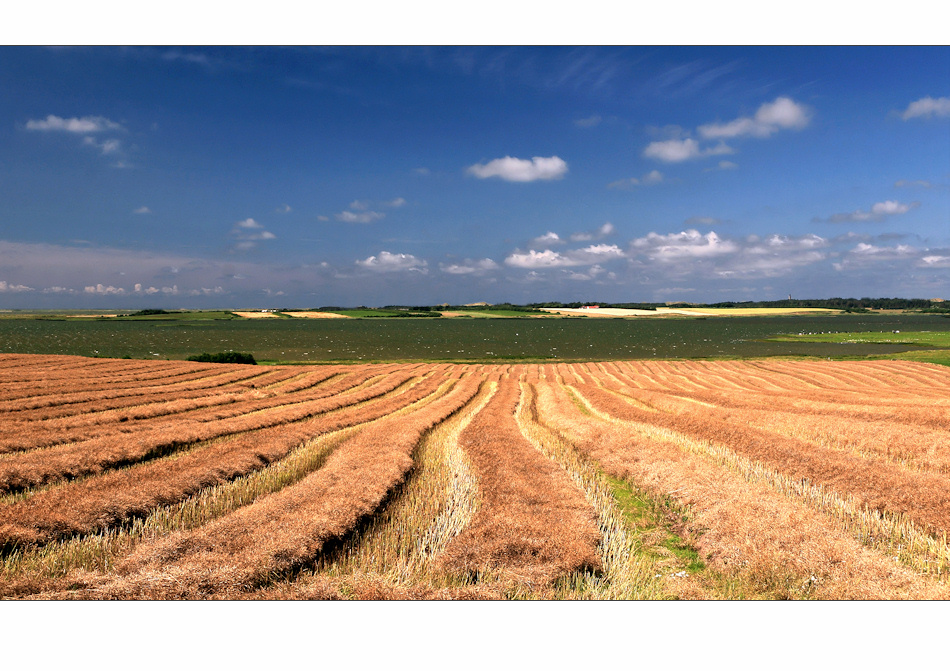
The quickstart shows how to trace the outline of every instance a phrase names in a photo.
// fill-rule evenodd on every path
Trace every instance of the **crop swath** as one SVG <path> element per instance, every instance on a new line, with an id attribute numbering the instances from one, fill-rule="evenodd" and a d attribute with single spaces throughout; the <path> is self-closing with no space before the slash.
<path id="1" fill-rule="evenodd" d="M 930 599 L 950 597 L 950 370 L 934 365 L 901 361 L 627 361 L 540 365 L 387 364 L 262 367 L 4 354 L 0 359 L 0 597 L 61 599 L 332 598 L 715 598 Z"/>

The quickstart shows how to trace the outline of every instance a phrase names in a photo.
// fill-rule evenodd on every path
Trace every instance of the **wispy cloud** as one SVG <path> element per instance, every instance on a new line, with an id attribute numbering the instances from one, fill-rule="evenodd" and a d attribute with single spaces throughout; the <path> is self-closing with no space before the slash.
<path id="1" fill-rule="evenodd" d="M 924 180 L 897 180 L 894 185 L 896 188 L 915 187 L 925 188 L 928 189 L 934 186 L 931 182 Z"/>
<path id="2" fill-rule="evenodd" d="M 589 128 L 594 127 L 598 125 L 602 122 L 602 117 L 597 114 L 592 115 L 592 116 L 580 119 L 576 119 L 574 122 L 574 125 L 581 128 Z"/>
<path id="3" fill-rule="evenodd" d="M 439 264 L 440 271 L 453 275 L 483 275 L 487 273 L 498 269 L 499 265 L 490 258 L 485 258 L 480 260 L 475 260 L 465 259 L 462 263 L 454 264 Z"/>
<path id="4" fill-rule="evenodd" d="M 349 204 L 348 209 L 335 215 L 337 220 L 347 223 L 368 224 L 382 219 L 386 217 L 386 213 L 371 209 L 374 205 L 374 201 L 356 199 Z M 376 203 L 374 207 L 388 209 L 397 209 L 406 206 L 407 202 L 402 196 L 391 200 Z"/>
<path id="5" fill-rule="evenodd" d="M 26 124 L 26 130 L 50 132 L 55 131 L 83 134 L 98 133 L 108 131 L 117 131 L 124 130 L 123 126 L 104 117 L 94 116 L 64 118 L 50 114 L 45 119 L 37 120 L 29 120 Z"/>
<path id="6" fill-rule="evenodd" d="M 933 98 L 928 96 L 920 99 L 909 104 L 907 108 L 901 113 L 901 117 L 904 121 L 914 118 L 929 118 L 936 117 L 941 118 L 950 117 L 950 97 Z"/>
<path id="7" fill-rule="evenodd" d="M 602 239 L 611 235 L 615 232 L 615 228 L 613 224 L 609 222 L 605 222 L 603 225 L 592 231 L 577 232 L 570 235 L 570 240 L 573 242 L 581 242 Z"/>
<path id="8" fill-rule="evenodd" d="M 255 248 L 262 241 L 274 239 L 277 237 L 274 234 L 266 230 L 264 226 L 251 218 L 235 222 L 229 235 L 237 240 L 234 249 L 240 251 L 248 251 Z"/>
<path id="9" fill-rule="evenodd" d="M 468 173 L 480 179 L 485 179 L 494 177 L 513 182 L 531 182 L 541 180 L 554 180 L 563 178 L 568 172 L 568 166 L 566 162 L 557 156 L 547 157 L 534 157 L 529 160 L 506 156 L 507 157 L 492 160 L 484 164 L 474 164 L 467 169 Z"/>
<path id="10" fill-rule="evenodd" d="M 633 177 L 612 182 L 608 184 L 608 188 L 617 189 L 628 189 L 640 186 L 649 186 L 658 184 L 664 181 L 664 176 L 659 170 L 653 170 L 640 177 Z"/>
<path id="11" fill-rule="evenodd" d="M 554 245 L 564 244 L 564 242 L 557 233 L 550 231 L 531 240 L 529 244 L 536 247 L 548 247 Z"/>
<path id="12" fill-rule="evenodd" d="M 643 150 L 643 157 L 652 158 L 670 163 L 675 163 L 717 155 L 732 154 L 735 150 L 722 142 L 715 146 L 701 149 L 699 144 L 695 139 L 687 138 L 652 142 Z"/>
<path id="13" fill-rule="evenodd" d="M 280 213 L 290 213 L 292 210 L 291 206 L 287 204 L 285 204 L 275 209 L 275 212 Z"/>
<path id="14" fill-rule="evenodd" d="M 147 206 L 143 206 L 134 210 L 133 213 L 138 214 L 150 214 L 153 212 Z"/>
<path id="15" fill-rule="evenodd" d="M 873 204 L 869 210 L 858 210 L 848 213 L 838 213 L 826 218 L 813 217 L 813 222 L 847 223 L 854 222 L 879 221 L 891 216 L 904 214 L 920 205 L 918 201 L 907 204 L 889 200 Z"/>
<path id="16" fill-rule="evenodd" d="M 386 214 L 375 211 L 365 211 L 355 212 L 349 210 L 338 213 L 336 216 L 337 220 L 347 223 L 367 224 L 384 218 Z"/>

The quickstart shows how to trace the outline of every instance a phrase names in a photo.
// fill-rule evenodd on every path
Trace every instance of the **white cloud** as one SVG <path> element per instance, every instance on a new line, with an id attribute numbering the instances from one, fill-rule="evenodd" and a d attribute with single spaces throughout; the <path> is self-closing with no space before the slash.
<path id="1" fill-rule="evenodd" d="M 813 221 L 825 221 L 833 223 L 874 221 L 878 221 L 890 216 L 903 214 L 921 205 L 917 201 L 907 204 L 889 200 L 873 204 L 870 210 L 858 210 L 848 213 L 840 213 L 832 215 L 826 219 L 815 218 Z"/>
<path id="2" fill-rule="evenodd" d="M 782 129 L 800 130 L 808 125 L 812 114 L 809 108 L 786 97 L 779 97 L 774 102 L 762 104 L 753 117 L 740 117 L 730 122 L 706 124 L 697 128 L 700 135 L 707 139 L 719 139 L 746 136 L 765 138 Z"/>
<path id="3" fill-rule="evenodd" d="M 920 258 L 920 260 L 922 267 L 933 268 L 950 268 L 950 255 L 931 254 Z"/>
<path id="4" fill-rule="evenodd" d="M 397 208 L 401 207 L 406 205 L 407 201 L 402 197 L 398 197 L 390 201 L 383 203 L 384 207 Z"/>
<path id="5" fill-rule="evenodd" d="M 247 251 L 255 248 L 260 241 L 276 239 L 274 234 L 266 230 L 264 226 L 251 218 L 236 222 L 230 233 L 232 237 L 236 238 L 238 242 L 234 246 L 234 250 Z"/>
<path id="6" fill-rule="evenodd" d="M 410 254 L 398 253 L 394 254 L 387 251 L 381 251 L 378 256 L 374 255 L 362 260 L 358 260 L 355 262 L 357 266 L 376 272 L 390 272 L 407 271 L 423 273 L 427 273 L 427 261 Z"/>
<path id="7" fill-rule="evenodd" d="M 126 293 L 124 288 L 109 285 L 107 286 L 100 283 L 93 286 L 86 286 L 84 289 L 85 293 L 89 294 L 110 295 L 122 295 Z"/>
<path id="8" fill-rule="evenodd" d="M 98 142 L 93 138 L 88 136 L 83 139 L 83 144 L 94 147 L 100 151 L 104 155 L 114 154 L 120 151 L 121 147 L 120 141 L 116 139 L 109 139 L 102 142 Z"/>
<path id="9" fill-rule="evenodd" d="M 597 239 L 601 239 L 615 233 L 615 228 L 613 224 L 609 222 L 606 222 L 597 229 L 593 231 L 575 233 L 570 236 L 570 240 L 574 242 L 590 241 Z"/>
<path id="10" fill-rule="evenodd" d="M 369 201 L 361 200 L 355 200 L 349 204 L 349 210 L 356 210 L 361 211 L 369 209 L 370 203 Z"/>
<path id="11" fill-rule="evenodd" d="M 659 170 L 652 170 L 639 178 L 633 177 L 612 182 L 608 184 L 608 188 L 616 188 L 623 189 L 631 187 L 643 185 L 648 186 L 658 184 L 664 181 L 664 176 Z"/>
<path id="12" fill-rule="evenodd" d="M 675 163 L 710 156 L 734 153 L 734 149 L 722 142 L 714 147 L 700 149 L 699 143 L 695 139 L 687 138 L 681 140 L 675 139 L 651 142 L 643 151 L 643 157 L 656 159 L 670 163 Z"/>
<path id="13" fill-rule="evenodd" d="M 589 117 L 575 120 L 574 123 L 577 126 L 583 128 L 588 128 L 596 126 L 600 124 L 603 118 L 599 115 L 595 114 Z"/>
<path id="14" fill-rule="evenodd" d="M 558 244 L 563 244 L 564 242 L 557 233 L 556 233 L 550 231 L 530 241 L 531 246 L 545 247 Z"/>
<path id="15" fill-rule="evenodd" d="M 6 281 L 0 281 L 0 293 L 16 293 L 33 291 L 33 288 L 20 284 L 11 284 Z"/>
<path id="16" fill-rule="evenodd" d="M 676 260 L 687 258 L 701 258 L 734 253 L 738 250 L 738 246 L 735 242 L 721 239 L 713 230 L 704 235 L 692 228 L 682 232 L 663 235 L 651 232 L 646 236 L 633 241 L 633 249 L 646 251 L 651 258 L 662 261 Z"/>
<path id="17" fill-rule="evenodd" d="M 465 259 L 464 263 L 447 265 L 440 264 L 440 270 L 443 272 L 456 275 L 480 275 L 499 268 L 498 264 L 490 258 L 486 258 L 476 261 Z"/>
<path id="18" fill-rule="evenodd" d="M 894 186 L 899 188 L 910 187 L 933 188 L 933 184 L 931 182 L 924 180 L 897 180 L 894 185 Z"/>
<path id="19" fill-rule="evenodd" d="M 497 177 L 506 181 L 519 182 L 526 182 L 561 179 L 568 171 L 568 166 L 566 162 L 557 156 L 547 157 L 534 157 L 530 160 L 506 156 L 506 157 L 493 160 L 485 164 L 476 164 L 469 167 L 466 171 L 480 179 Z"/>
<path id="20" fill-rule="evenodd" d="M 901 114 L 902 120 L 908 120 L 912 118 L 921 117 L 927 118 L 934 117 L 950 117 L 950 97 L 943 97 L 935 99 L 929 96 L 920 99 L 909 104 L 908 108 Z"/>
<path id="21" fill-rule="evenodd" d="M 275 212 L 280 213 L 288 213 L 292 211 L 292 208 L 287 203 L 276 209 Z"/>
<path id="22" fill-rule="evenodd" d="M 504 263 L 510 266 L 524 268 L 547 268 L 562 267 L 582 264 L 574 262 L 557 252 L 550 250 L 546 250 L 539 252 L 530 249 L 527 254 L 521 253 L 514 253 L 510 255 L 505 259 Z"/>
<path id="23" fill-rule="evenodd" d="M 598 244 L 581 249 L 568 251 L 563 254 L 551 250 L 537 251 L 532 249 L 526 253 L 514 252 L 505 259 L 505 264 L 514 267 L 534 269 L 547 268 L 560 268 L 587 265 L 624 257 L 624 252 L 615 245 Z"/>
<path id="24" fill-rule="evenodd" d="M 102 116 L 88 116 L 80 118 L 72 118 L 66 119 L 53 115 L 49 115 L 45 120 L 29 120 L 26 125 L 27 130 L 45 131 L 61 131 L 82 134 L 103 132 L 109 130 L 125 130 L 121 125 Z"/>
<path id="25" fill-rule="evenodd" d="M 347 223 L 367 224 L 384 218 L 386 214 L 375 211 L 368 210 L 359 212 L 348 211 L 344 211 L 336 215 L 337 220 Z"/>
<path id="26" fill-rule="evenodd" d="M 133 211 L 133 213 L 138 214 L 151 214 L 152 212 L 147 206 L 143 206 L 139 208 L 138 208 Z"/>

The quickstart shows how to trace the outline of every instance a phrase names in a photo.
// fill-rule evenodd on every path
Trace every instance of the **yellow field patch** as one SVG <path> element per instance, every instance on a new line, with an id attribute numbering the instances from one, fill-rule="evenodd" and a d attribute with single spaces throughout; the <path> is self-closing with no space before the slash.
<path id="1" fill-rule="evenodd" d="M 349 319 L 348 315 L 343 315 L 334 313 L 326 312 L 300 311 L 287 311 L 280 313 L 292 317 L 318 319 L 337 319 L 335 318 Z"/>

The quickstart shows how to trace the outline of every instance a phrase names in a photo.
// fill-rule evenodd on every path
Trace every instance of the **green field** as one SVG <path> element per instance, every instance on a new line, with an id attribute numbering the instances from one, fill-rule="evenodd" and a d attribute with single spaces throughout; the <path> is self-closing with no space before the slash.
<path id="1" fill-rule="evenodd" d="M 562 361 L 691 358 L 735 358 L 781 356 L 815 356 L 833 358 L 887 356 L 940 358 L 949 352 L 945 339 L 950 337 L 950 320 L 936 315 L 911 314 L 810 316 L 732 317 L 725 319 L 541 319 L 523 315 L 506 319 L 428 318 L 352 319 L 239 319 L 224 311 L 143 317 L 71 318 L 6 313 L 0 320 L 0 352 L 54 354 L 151 359 L 182 359 L 204 352 L 234 351 L 251 353 L 258 362 L 319 363 L 397 361 Z M 895 331 L 936 334 L 933 341 L 893 342 L 848 342 L 840 335 L 869 332 L 891 334 Z"/>
<path id="2" fill-rule="evenodd" d="M 887 354 L 887 358 L 897 358 L 950 365 L 950 330 L 912 331 L 896 329 L 889 331 L 863 331 L 855 332 L 801 333 L 779 336 L 771 340 L 778 342 L 800 343 L 804 342 L 821 343 L 833 343 L 845 345 L 878 345 L 924 347 L 937 349 L 918 350 Z"/>

